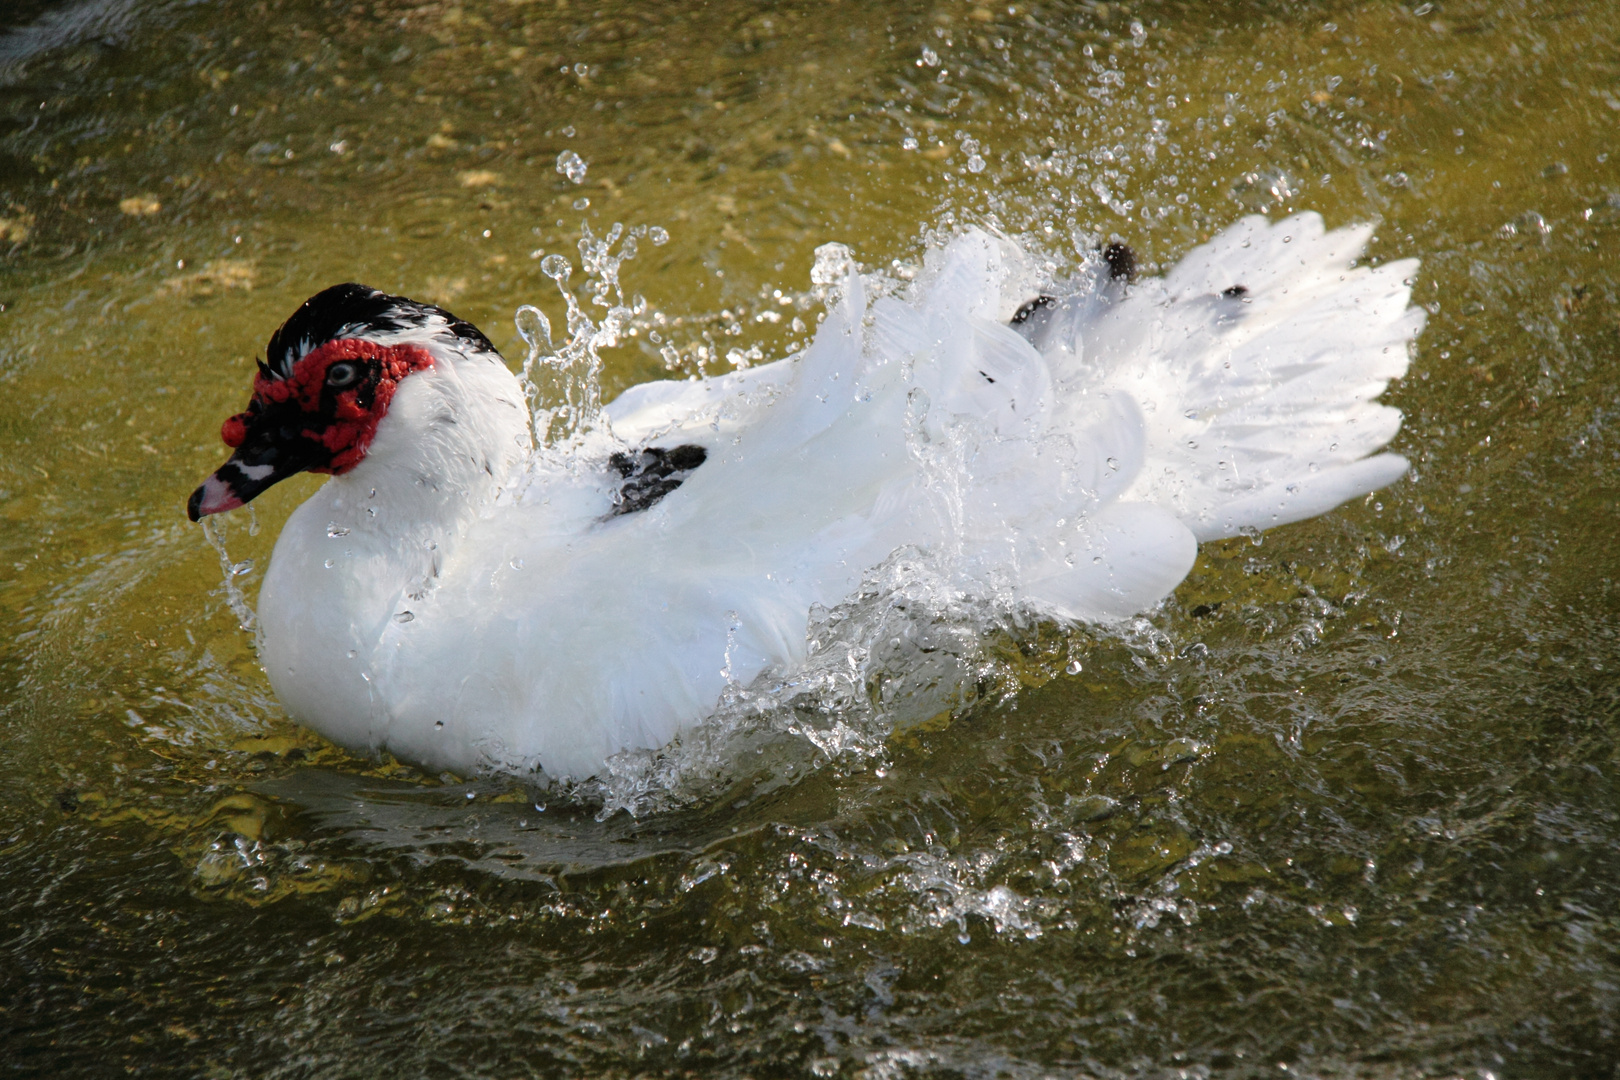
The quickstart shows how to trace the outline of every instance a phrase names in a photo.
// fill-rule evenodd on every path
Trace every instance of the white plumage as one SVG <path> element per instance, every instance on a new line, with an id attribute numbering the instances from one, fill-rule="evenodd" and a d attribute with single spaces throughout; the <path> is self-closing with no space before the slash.
<path id="1" fill-rule="evenodd" d="M 291 715 L 341 744 L 458 772 L 543 770 L 551 776 L 591 776 L 618 750 L 659 747 L 712 712 L 725 687 L 803 662 L 808 611 L 847 598 L 867 570 L 907 544 L 929 551 L 961 591 L 998 596 L 1056 620 L 1113 620 L 1145 610 L 1168 594 L 1191 568 L 1198 542 L 1304 519 L 1399 478 L 1407 462 L 1377 451 L 1396 433 L 1400 413 L 1373 400 L 1404 369 L 1423 313 L 1407 306 L 1415 260 L 1352 269 L 1371 231 L 1363 226 L 1327 233 L 1314 213 L 1275 223 L 1249 217 L 1191 253 L 1165 277 L 1133 284 L 1089 279 L 1015 328 L 1007 323 L 1036 284 L 1015 244 L 972 230 L 933 252 L 907 292 L 870 301 L 853 273 L 808 350 L 789 360 L 704 380 L 638 385 L 605 408 L 611 425 L 569 452 L 533 452 L 518 380 L 486 354 L 434 345 L 436 364 L 404 378 L 364 460 L 300 506 L 281 533 L 261 594 L 262 662 Z M 701 444 L 709 456 L 677 489 L 647 510 L 607 517 L 622 477 L 606 464 L 611 449 Z"/>

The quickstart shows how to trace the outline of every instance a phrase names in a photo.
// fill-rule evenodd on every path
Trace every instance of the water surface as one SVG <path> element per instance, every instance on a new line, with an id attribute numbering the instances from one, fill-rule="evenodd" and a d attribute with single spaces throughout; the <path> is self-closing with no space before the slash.
<path id="1" fill-rule="evenodd" d="M 1620 322 L 1614 249 L 1620 238 L 1620 19 L 1583 3 L 715 3 L 19 1 L 0 16 L 0 839 L 0 1063 L 15 1075 L 380 1076 L 1611 1076 L 1620 1053 L 1619 533 Z M 1406 481 L 1318 520 L 1205 549 L 1191 578 L 1148 620 L 1108 634 L 1035 627 L 986 643 L 984 693 L 954 718 L 640 813 L 533 805 L 530 791 L 349 757 L 285 720 L 226 602 L 218 556 L 183 518 L 184 497 L 222 457 L 217 424 L 245 401 L 254 357 L 275 325 L 316 288 L 348 278 L 450 305 L 519 359 L 518 305 L 563 311 L 542 263 L 619 222 L 668 230 L 622 268 L 626 291 L 647 301 L 635 335 L 605 353 L 604 389 L 782 356 L 814 329 L 813 249 L 840 240 L 868 267 L 906 267 L 934 229 L 990 223 L 1045 252 L 1057 274 L 1110 237 L 1130 241 L 1150 273 L 1247 211 L 1380 222 L 1372 259 L 1421 258 L 1415 297 L 1431 313 L 1409 376 L 1386 395 L 1408 418 L 1395 446 L 1415 463 Z M 281 520 L 319 480 L 300 477 L 257 500 L 257 534 L 231 521 L 227 544 L 250 596 Z"/>

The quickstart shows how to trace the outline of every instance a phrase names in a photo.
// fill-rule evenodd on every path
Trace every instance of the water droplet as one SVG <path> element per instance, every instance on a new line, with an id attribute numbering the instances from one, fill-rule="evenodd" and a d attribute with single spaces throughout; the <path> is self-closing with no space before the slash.
<path id="1" fill-rule="evenodd" d="M 811 271 L 811 282 L 817 285 L 828 285 L 841 284 L 854 265 L 852 254 L 846 245 L 834 242 L 821 245 L 815 249 L 815 259 Z"/>
<path id="2" fill-rule="evenodd" d="M 907 136 L 902 143 L 902 148 L 906 150 L 917 150 L 919 147 L 919 142 L 915 137 Z"/>
<path id="3" fill-rule="evenodd" d="M 918 65 L 932 67 L 937 66 L 939 59 L 938 54 L 931 48 L 925 45 L 922 50 L 921 58 Z"/>
<path id="4" fill-rule="evenodd" d="M 231 568 L 231 573 L 232 577 L 245 575 L 253 569 L 254 565 L 253 560 L 249 559 L 236 563 Z"/>
<path id="5" fill-rule="evenodd" d="M 1544 237 L 1550 233 L 1552 228 L 1542 215 L 1534 211 L 1526 211 L 1502 226 L 1500 232 L 1503 237 L 1513 237 L 1522 231 L 1527 235 Z"/>
<path id="6" fill-rule="evenodd" d="M 572 265 L 566 258 L 560 255 L 554 254 L 545 257 L 541 262 L 541 268 L 542 272 L 560 284 L 568 278 L 572 271 Z"/>
<path id="7" fill-rule="evenodd" d="M 324 561 L 324 567 L 327 569 L 331 569 L 335 567 L 335 560 L 329 558 Z"/>
<path id="8" fill-rule="evenodd" d="M 340 526 L 335 523 L 329 523 L 327 530 L 327 536 L 330 538 L 338 538 L 350 534 L 350 528 Z"/>
<path id="9" fill-rule="evenodd" d="M 394 621 L 398 623 L 408 623 L 414 620 L 414 613 L 408 610 L 397 613 L 394 617 Z"/>
<path id="10" fill-rule="evenodd" d="M 1080 661 L 1076 660 L 1071 660 L 1066 667 L 1066 670 L 1069 675 L 1076 675 L 1082 672 L 1082 665 Z"/>
<path id="11" fill-rule="evenodd" d="M 983 157 L 977 154 L 973 154 L 967 161 L 966 166 L 969 172 L 977 174 L 983 172 L 986 167 Z"/>
<path id="12" fill-rule="evenodd" d="M 441 729 L 444 727 L 444 723 L 441 719 L 440 721 L 436 721 L 434 725 L 436 729 Z"/>
<path id="13" fill-rule="evenodd" d="M 1117 458 L 1113 457 L 1107 457 L 1106 462 L 1109 469 L 1116 470 L 1119 468 L 1119 462 Z"/>
<path id="14" fill-rule="evenodd" d="M 666 229 L 660 226 L 653 226 L 648 231 L 648 236 L 655 246 L 661 246 L 669 241 L 669 234 Z"/>
<path id="15" fill-rule="evenodd" d="M 509 564 L 514 570 L 521 570 L 524 566 L 524 560 L 520 557 L 514 557 Z"/>
<path id="16" fill-rule="evenodd" d="M 581 211 L 587 209 L 591 205 L 589 197 L 582 197 L 577 199 L 571 204 L 573 209 Z"/>
<path id="17" fill-rule="evenodd" d="M 558 156 L 556 163 L 556 171 L 564 175 L 575 184 L 583 183 L 587 175 L 588 165 L 576 152 L 570 149 L 562 151 Z"/>

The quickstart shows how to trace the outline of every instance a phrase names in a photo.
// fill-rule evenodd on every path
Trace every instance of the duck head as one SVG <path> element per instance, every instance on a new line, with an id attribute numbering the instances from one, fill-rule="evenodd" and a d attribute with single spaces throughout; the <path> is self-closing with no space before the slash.
<path id="1" fill-rule="evenodd" d="M 364 460 L 401 382 L 415 373 L 471 356 L 500 359 L 494 347 L 477 328 L 442 309 L 352 283 L 330 287 L 308 299 L 271 337 L 246 409 L 228 418 L 221 427 L 221 439 L 234 452 L 190 497 L 187 509 L 190 520 L 240 507 L 279 481 L 303 471 L 342 475 Z"/>

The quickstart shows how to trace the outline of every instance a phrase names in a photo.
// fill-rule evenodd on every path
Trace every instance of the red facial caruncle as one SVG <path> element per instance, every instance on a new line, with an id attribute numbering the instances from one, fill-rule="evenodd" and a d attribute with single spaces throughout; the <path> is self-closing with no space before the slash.
<path id="1" fill-rule="evenodd" d="M 249 410 L 226 419 L 221 431 L 223 442 L 234 448 L 242 446 L 257 415 L 285 411 L 289 405 L 308 421 L 297 434 L 324 447 L 331 455 L 325 462 L 305 466 L 306 471 L 342 475 L 362 460 L 401 380 L 412 372 L 432 366 L 434 360 L 428 350 L 416 345 L 385 346 L 361 339 L 339 339 L 321 345 L 296 362 L 285 380 L 257 375 Z"/>
<path id="2" fill-rule="evenodd" d="M 296 361 L 286 378 L 276 378 L 262 364 L 248 408 L 224 421 L 221 439 L 236 452 L 193 495 L 187 510 L 193 519 L 241 506 L 279 480 L 301 471 L 342 475 L 363 461 L 401 380 L 435 364 L 430 351 L 416 344 L 385 345 L 359 338 L 341 338 L 324 343 Z"/>

